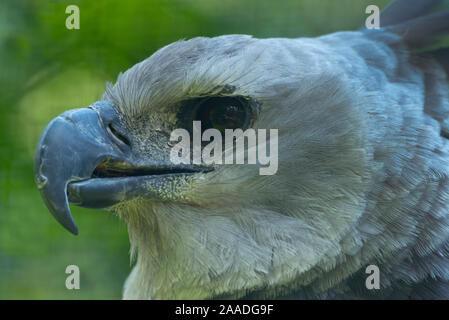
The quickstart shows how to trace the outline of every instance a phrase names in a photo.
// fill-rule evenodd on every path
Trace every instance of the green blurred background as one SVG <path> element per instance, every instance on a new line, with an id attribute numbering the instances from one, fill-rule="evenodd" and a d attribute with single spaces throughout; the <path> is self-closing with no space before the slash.
<path id="1" fill-rule="evenodd" d="M 45 207 L 33 182 L 33 166 L 34 150 L 41 132 L 49 120 L 68 109 L 87 106 L 101 97 L 107 81 L 114 81 L 118 74 L 150 55 L 162 46 L 183 38 L 237 33 L 263 37 L 288 37 L 315 36 L 339 30 L 351 30 L 363 24 L 366 18 L 365 9 L 368 4 L 376 4 L 382 9 L 390 0 L 290 0 L 286 1 L 260 0 L 215 0 L 75 1 L 38 1 L 0 0 L 0 299 L 120 299 L 123 283 L 131 269 L 128 255 L 129 245 L 125 226 L 119 219 L 106 212 L 71 207 L 81 233 L 75 237 L 58 225 Z M 65 267 L 71 264 L 79 265 L 81 273 L 81 290 L 67 290 L 65 286 Z M 65 26 L 66 14 L 65 9 L 70 3 L 80 7 L 80 30 L 68 30 Z"/>

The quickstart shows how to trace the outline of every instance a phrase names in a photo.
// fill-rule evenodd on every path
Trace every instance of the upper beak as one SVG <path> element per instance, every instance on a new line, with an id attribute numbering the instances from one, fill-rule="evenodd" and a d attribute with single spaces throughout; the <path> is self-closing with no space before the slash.
<path id="1" fill-rule="evenodd" d="M 57 221 L 74 234 L 78 234 L 78 229 L 73 219 L 68 205 L 67 190 L 68 183 L 90 178 L 96 167 L 106 159 L 120 157 L 120 149 L 111 143 L 102 119 L 94 108 L 88 108 L 76 109 L 65 112 L 51 121 L 44 130 L 38 143 L 35 158 L 35 181 L 46 205 Z M 106 102 L 98 102 L 92 106 L 99 108 L 113 108 Z"/>

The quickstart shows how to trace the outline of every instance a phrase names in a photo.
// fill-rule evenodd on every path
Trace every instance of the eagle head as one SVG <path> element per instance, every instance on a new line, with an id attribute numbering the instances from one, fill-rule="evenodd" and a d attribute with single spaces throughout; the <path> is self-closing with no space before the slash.
<path id="1" fill-rule="evenodd" d="M 341 66 L 342 54 L 329 55 L 328 46 L 315 39 L 256 39 L 242 34 L 209 38 L 202 37 L 170 44 L 118 76 L 116 83 L 108 86 L 101 100 L 87 107 L 67 111 L 51 121 L 41 136 L 35 158 L 36 181 L 46 205 L 57 220 L 73 234 L 78 232 L 67 203 L 92 208 L 105 208 L 123 219 L 127 224 L 135 266 L 125 285 L 124 298 L 211 298 L 272 297 L 288 294 L 299 287 L 317 283 L 322 290 L 342 280 L 346 275 L 327 277 L 344 252 L 349 252 L 360 243 L 352 240 L 354 226 L 365 211 L 367 188 L 372 184 L 373 160 L 373 140 L 367 132 L 367 114 L 359 107 L 367 100 L 366 95 Z M 225 135 L 227 129 L 253 130 L 267 145 L 266 154 L 277 152 L 277 164 L 270 174 L 261 174 L 261 164 L 248 161 L 250 148 L 244 147 L 243 162 L 173 163 L 171 155 L 179 140 L 173 139 L 173 131 L 183 128 L 193 140 L 194 120 L 201 123 L 200 135 L 212 127 Z M 229 147 L 223 139 L 223 148 L 214 151 L 219 158 L 224 158 Z M 193 145 L 190 151 L 206 150 L 207 140 Z M 236 134 L 232 141 L 247 140 L 248 136 Z M 269 133 L 273 128 L 277 133 L 275 144 Z"/>

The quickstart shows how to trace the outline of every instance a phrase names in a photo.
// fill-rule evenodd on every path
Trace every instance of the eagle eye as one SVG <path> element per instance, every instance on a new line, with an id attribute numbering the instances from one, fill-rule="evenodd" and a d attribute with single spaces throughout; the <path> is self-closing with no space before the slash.
<path id="1" fill-rule="evenodd" d="M 224 131 L 226 129 L 231 129 L 244 128 L 246 125 L 249 117 L 247 108 L 244 105 L 240 99 L 231 97 L 216 97 L 212 98 L 206 99 L 200 103 L 196 111 L 196 119 L 202 122 L 202 128 L 206 129 L 210 128 L 214 128 L 220 131 Z"/>
<path id="2" fill-rule="evenodd" d="M 202 131 L 212 128 L 216 129 L 222 132 L 226 129 L 238 129 L 246 130 L 250 124 L 252 113 L 250 101 L 242 97 L 208 97 L 192 99 L 184 102 L 179 117 L 185 129 L 192 129 L 192 121 L 201 121 L 201 127 Z"/>

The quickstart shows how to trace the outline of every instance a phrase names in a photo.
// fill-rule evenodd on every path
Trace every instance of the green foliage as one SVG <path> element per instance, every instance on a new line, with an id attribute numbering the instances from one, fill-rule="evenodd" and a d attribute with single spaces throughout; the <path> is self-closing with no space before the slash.
<path id="1" fill-rule="evenodd" d="M 8 0 L 0 2 L 0 299 L 97 299 L 120 298 L 122 285 L 130 269 L 128 254 L 129 246 L 125 225 L 110 213 L 71 207 L 81 235 L 74 237 L 59 226 L 46 209 L 33 182 L 33 166 L 34 150 L 40 134 L 49 120 L 67 109 L 86 106 L 101 97 L 106 81 L 114 81 L 117 75 L 163 46 L 182 38 L 237 33 L 251 34 L 257 37 L 286 37 L 315 36 L 333 31 L 354 29 L 364 23 L 366 5 L 376 3 L 382 8 L 390 1 L 326 0 L 290 0 L 286 1 L 258 0 L 198 0 L 80 1 L 47 1 Z M 68 291 L 65 287 L 65 267 L 71 264 L 79 265 L 81 272 L 81 290 Z M 79 5 L 81 19 L 80 30 L 65 29 L 65 8 L 71 4 Z"/>

